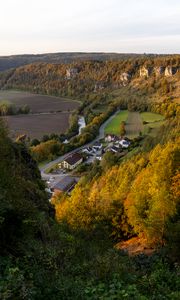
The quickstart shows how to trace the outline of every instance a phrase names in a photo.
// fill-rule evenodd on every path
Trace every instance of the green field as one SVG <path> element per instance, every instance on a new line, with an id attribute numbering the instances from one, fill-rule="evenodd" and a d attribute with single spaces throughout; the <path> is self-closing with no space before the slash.
<path id="1" fill-rule="evenodd" d="M 150 123 L 156 122 L 164 120 L 164 116 L 160 115 L 160 114 L 148 112 L 143 112 L 142 114 L 141 112 L 141 117 L 143 121 Z"/>
<path id="2" fill-rule="evenodd" d="M 120 111 L 112 120 L 106 127 L 105 129 L 105 133 L 108 134 L 112 134 L 119 135 L 120 133 L 120 125 L 122 121 L 126 121 L 128 116 L 128 111 L 126 110 L 122 111 Z"/>
<path id="3" fill-rule="evenodd" d="M 131 139 L 135 138 L 135 137 L 139 136 L 140 132 L 154 136 L 155 135 L 157 130 L 164 122 L 164 118 L 162 115 L 154 113 L 148 112 L 138 113 L 140 112 L 129 112 L 125 110 L 118 113 L 106 127 L 105 129 L 105 133 L 108 134 L 112 134 L 119 135 L 120 131 L 120 125 L 122 121 L 126 121 L 125 129 L 126 127 L 126 136 Z M 143 122 L 147 122 L 148 123 L 143 125 Z"/>
<path id="4" fill-rule="evenodd" d="M 143 133 L 146 134 L 153 136 L 156 136 L 156 133 L 158 129 L 162 124 L 163 126 L 164 120 L 164 116 L 161 115 L 156 113 L 147 112 L 143 112 L 142 114 L 141 112 L 141 117 L 143 121 L 147 122 L 148 123 L 144 125 L 144 128 Z"/>

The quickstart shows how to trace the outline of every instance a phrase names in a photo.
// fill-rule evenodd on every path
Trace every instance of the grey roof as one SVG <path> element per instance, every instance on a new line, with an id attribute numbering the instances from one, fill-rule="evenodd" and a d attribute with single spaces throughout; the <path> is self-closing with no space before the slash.
<path id="1" fill-rule="evenodd" d="M 66 192 L 70 190 L 76 183 L 76 181 L 73 177 L 67 176 L 65 177 L 56 184 L 53 188 L 53 190 L 58 190 Z"/>
<path id="2" fill-rule="evenodd" d="M 71 165 L 73 165 L 78 162 L 78 161 L 82 159 L 82 156 L 78 153 L 74 153 L 70 155 L 64 159 L 64 161 Z"/>

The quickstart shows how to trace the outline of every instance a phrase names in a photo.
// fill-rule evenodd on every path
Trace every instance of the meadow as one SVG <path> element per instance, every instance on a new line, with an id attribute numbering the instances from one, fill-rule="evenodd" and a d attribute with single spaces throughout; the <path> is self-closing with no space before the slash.
<path id="1" fill-rule="evenodd" d="M 164 123 L 164 118 L 162 115 L 154 113 L 148 112 L 138 113 L 140 112 L 130 112 L 126 110 L 122 111 L 120 111 L 112 120 L 107 126 L 105 129 L 105 133 L 108 134 L 112 134 L 119 135 L 120 133 L 120 125 L 123 120 L 126 124 L 125 126 L 126 132 L 126 136 L 131 139 L 135 138 L 135 137 L 139 136 L 140 133 L 154 135 L 156 130 Z"/>
<path id="2" fill-rule="evenodd" d="M 126 121 L 128 116 L 128 111 L 126 110 L 122 110 L 124 111 L 121 111 L 114 117 L 110 123 L 108 123 L 105 129 L 105 133 L 108 134 L 112 134 L 119 135 L 120 130 L 120 126 L 121 122 Z"/>

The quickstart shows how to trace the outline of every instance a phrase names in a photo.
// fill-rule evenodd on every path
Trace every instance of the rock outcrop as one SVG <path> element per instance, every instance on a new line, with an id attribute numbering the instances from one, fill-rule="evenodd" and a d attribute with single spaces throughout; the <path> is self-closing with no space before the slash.
<path id="1" fill-rule="evenodd" d="M 75 78 L 78 73 L 78 69 L 76 68 L 69 68 L 71 69 L 67 69 L 66 72 L 66 78 L 69 79 Z"/>
<path id="2" fill-rule="evenodd" d="M 122 82 L 126 83 L 131 79 L 131 75 L 129 73 L 125 72 L 123 73 L 122 73 L 120 77 L 121 81 L 124 81 Z"/>
<path id="3" fill-rule="evenodd" d="M 163 75 L 164 71 L 165 71 L 165 67 L 161 66 L 157 67 L 156 68 L 155 66 L 154 71 L 157 77 L 158 76 Z"/>
<path id="4" fill-rule="evenodd" d="M 175 75 L 178 69 L 177 67 L 167 66 L 165 70 L 165 76 L 168 77 Z"/>
<path id="5" fill-rule="evenodd" d="M 152 72 L 152 68 L 150 67 L 146 67 L 144 66 L 140 68 L 140 77 L 144 77 L 148 78 L 151 74 Z"/>

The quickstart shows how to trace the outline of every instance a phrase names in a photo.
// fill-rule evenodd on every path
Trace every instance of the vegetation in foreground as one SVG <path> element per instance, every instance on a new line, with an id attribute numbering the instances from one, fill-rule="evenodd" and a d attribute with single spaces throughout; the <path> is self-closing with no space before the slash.
<path id="1" fill-rule="evenodd" d="M 172 120 L 156 139 L 164 145 L 158 145 L 150 152 L 138 155 L 124 162 L 118 166 L 107 165 L 102 160 L 102 165 L 94 165 L 88 176 L 84 177 L 70 198 L 65 195 L 59 199 L 54 199 L 58 224 L 54 219 L 54 212 L 48 201 L 36 164 L 22 143 L 13 143 L 7 136 L 7 132 L 1 121 L 0 130 L 0 144 L 4 146 L 0 147 L 0 188 L 1 192 L 0 219 L 1 240 L 0 247 L 0 296 L 2 300 L 11 299 L 104 299 L 179 299 L 180 282 L 179 277 L 179 194 L 178 186 L 179 178 L 178 160 L 179 156 L 178 131 L 177 123 Z M 135 235 L 146 238 L 149 244 L 157 250 L 152 256 L 139 255 L 135 257 L 129 257 L 123 252 L 114 248 L 114 244 L 118 241 L 126 240 Z"/>
<path id="2" fill-rule="evenodd" d="M 152 300 L 171 299 L 175 300 L 180 298 L 179 261 L 179 227 L 180 206 L 179 181 L 179 141 L 178 137 L 179 129 L 179 109 L 174 102 L 166 97 L 161 103 L 150 103 L 151 111 L 165 115 L 166 123 L 157 132 L 156 137 L 146 135 L 142 145 L 142 152 L 123 161 L 116 161 L 109 156 L 100 162 L 93 165 L 87 176 L 83 178 L 70 197 L 66 195 L 54 198 L 54 203 L 56 210 L 56 221 L 54 217 L 54 209 L 49 203 L 44 184 L 41 180 L 40 175 L 35 162 L 29 154 L 24 144 L 20 142 L 15 143 L 10 140 L 6 129 L 0 119 L 0 230 L 1 234 L 0 245 L 0 298 L 4 300 L 9 299 L 55 299 L 86 299 L 119 299 Z M 144 87 L 136 92 L 135 98 L 127 99 L 127 94 L 132 96 L 133 90 L 125 87 L 121 89 L 121 95 L 116 95 L 116 100 L 109 114 L 118 106 L 131 111 L 145 111 L 149 107 L 142 93 L 147 88 L 151 88 L 148 96 L 153 94 L 152 89 L 157 83 L 150 86 L 151 79 L 143 82 Z M 125 241 L 133 236 L 137 236 L 146 240 L 149 245 L 155 249 L 155 253 L 151 256 L 140 255 L 131 257 L 113 247 L 118 241 Z M 93 115 L 95 107 L 90 106 L 92 113 L 89 118 L 88 125 L 82 136 L 75 138 L 72 143 L 76 146 L 97 134 L 99 126 L 108 115 L 103 113 L 97 116 Z M 156 90 L 157 94 L 162 92 L 165 86 L 165 95 L 170 92 L 169 82 L 161 85 L 160 79 L 160 87 Z M 56 138 L 45 142 L 57 142 Z M 47 153 L 43 158 L 45 159 L 52 153 Z"/>

